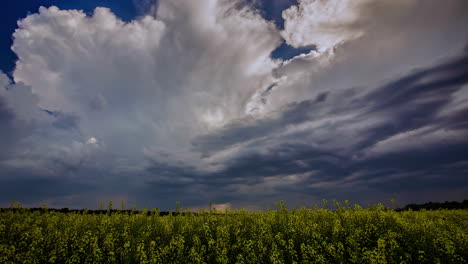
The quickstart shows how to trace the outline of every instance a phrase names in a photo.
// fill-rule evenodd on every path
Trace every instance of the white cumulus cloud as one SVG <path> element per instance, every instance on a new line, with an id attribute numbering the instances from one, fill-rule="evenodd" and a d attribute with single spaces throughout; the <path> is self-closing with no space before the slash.
<path id="1" fill-rule="evenodd" d="M 317 50 L 321 52 L 328 50 L 345 41 L 358 37 L 363 33 L 353 24 L 357 22 L 359 15 L 359 6 L 369 0 L 299 0 L 298 4 L 291 7 L 283 12 L 283 18 L 285 21 L 285 28 L 281 33 L 287 43 L 294 47 L 312 46 L 316 46 Z"/>

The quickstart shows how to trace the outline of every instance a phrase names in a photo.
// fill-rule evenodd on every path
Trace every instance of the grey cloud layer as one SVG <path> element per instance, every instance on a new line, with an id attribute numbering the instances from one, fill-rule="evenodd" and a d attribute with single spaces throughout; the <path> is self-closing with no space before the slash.
<path id="1" fill-rule="evenodd" d="M 285 29 L 280 30 L 263 18 L 251 5 L 232 0 L 159 1 L 155 16 L 145 16 L 129 23 L 122 22 L 106 9 L 98 8 L 91 17 L 79 11 L 44 8 L 22 20 L 14 36 L 13 49 L 19 57 L 13 76 L 15 84 L 0 74 L 0 184 L 13 187 L 0 198 L 3 204 L 11 197 L 19 197 L 32 204 L 45 201 L 57 206 L 95 206 L 100 202 L 111 199 L 125 199 L 142 206 L 170 207 L 176 200 L 187 201 L 187 206 L 200 206 L 211 200 L 235 206 L 264 205 L 281 198 L 298 204 L 326 197 L 372 201 L 399 194 L 410 202 L 423 192 L 437 192 L 441 199 L 453 190 L 453 198 L 468 186 L 465 177 L 468 167 L 466 163 L 468 94 L 468 67 L 466 17 L 462 15 L 468 4 L 464 1 L 358 1 L 299 1 L 298 6 L 284 11 Z M 286 61 L 271 59 L 270 55 L 283 39 L 293 46 L 314 46 L 318 49 Z"/>

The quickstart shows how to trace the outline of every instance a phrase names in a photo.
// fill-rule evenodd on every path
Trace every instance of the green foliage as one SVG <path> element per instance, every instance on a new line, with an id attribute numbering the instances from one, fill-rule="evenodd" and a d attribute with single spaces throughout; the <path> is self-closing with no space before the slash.
<path id="1" fill-rule="evenodd" d="M 186 214 L 173 214 L 161 217 L 158 209 L 136 213 L 131 213 L 121 210 L 111 214 L 64 213 L 46 210 L 32 212 L 13 202 L 12 209 L 0 211 L 0 263 L 468 263 L 468 210 L 406 211 L 399 212 L 385 208 L 381 203 L 367 210 L 357 205 L 353 206 L 346 200 L 343 205 L 333 200 L 334 210 L 329 209 L 328 201 L 323 200 L 324 208 L 308 209 L 304 207 L 288 209 L 283 201 L 275 204 L 276 209 L 263 212 L 249 212 L 244 209 L 219 211 L 214 209 L 200 213 L 191 212 L 188 207 Z M 176 211 L 183 211 L 177 202 Z"/>

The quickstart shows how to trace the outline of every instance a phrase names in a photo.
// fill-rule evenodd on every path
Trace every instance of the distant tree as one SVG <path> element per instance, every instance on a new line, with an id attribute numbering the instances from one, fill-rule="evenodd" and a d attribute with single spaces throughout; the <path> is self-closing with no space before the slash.
<path id="1" fill-rule="evenodd" d="M 449 209 L 468 209 L 468 200 L 463 200 L 462 202 L 450 201 L 446 201 L 442 203 L 436 202 L 430 202 L 422 204 L 408 204 L 406 205 L 402 208 L 397 209 L 397 211 L 405 211 L 407 210 L 418 211 L 423 209 L 428 210 Z"/>

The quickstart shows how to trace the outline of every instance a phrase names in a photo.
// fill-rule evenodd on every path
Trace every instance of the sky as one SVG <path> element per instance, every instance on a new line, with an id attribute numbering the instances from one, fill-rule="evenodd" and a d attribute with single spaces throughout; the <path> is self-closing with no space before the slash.
<path id="1" fill-rule="evenodd" d="M 183 208 L 200 209 L 212 202 L 216 208 L 262 210 L 283 199 L 288 206 L 310 206 L 324 199 L 346 200 L 364 205 L 395 199 L 399 205 L 432 201 L 461 200 L 468 198 L 468 14 L 468 0 L 408 0 L 197 0 L 5 0 L 0 9 L 0 206 L 8 206 L 13 199 L 29 207 L 41 206 L 95 209 L 101 203 L 126 201 L 127 205 L 172 210 L 178 200 Z"/>

